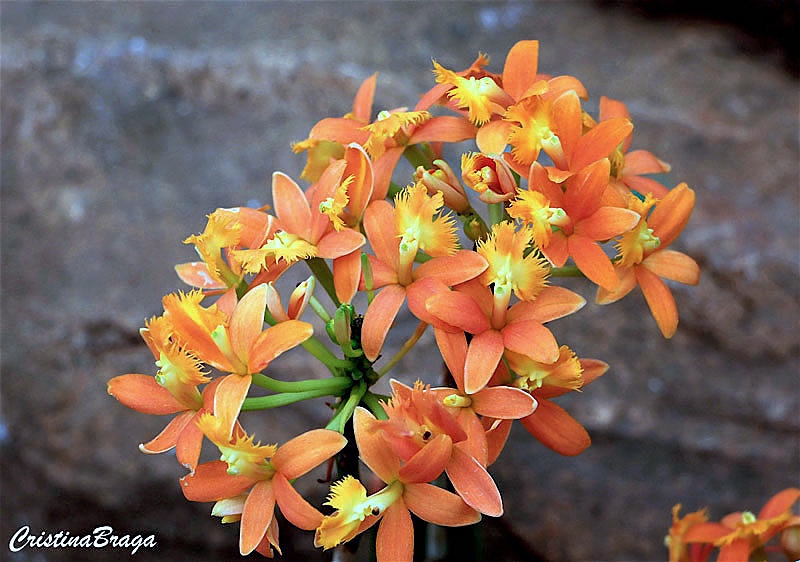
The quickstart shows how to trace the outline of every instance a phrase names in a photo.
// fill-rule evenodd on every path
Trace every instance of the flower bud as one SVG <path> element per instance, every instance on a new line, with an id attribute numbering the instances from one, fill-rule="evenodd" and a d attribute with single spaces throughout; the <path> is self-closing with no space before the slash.
<path id="1" fill-rule="evenodd" d="M 470 205 L 464 187 L 447 162 L 437 158 L 433 163 L 435 167 L 433 169 L 427 170 L 420 166 L 416 169 L 414 176 L 415 181 L 425 186 L 429 194 L 432 195 L 437 192 L 441 192 L 443 196 L 445 205 L 457 213 L 463 213 Z"/>

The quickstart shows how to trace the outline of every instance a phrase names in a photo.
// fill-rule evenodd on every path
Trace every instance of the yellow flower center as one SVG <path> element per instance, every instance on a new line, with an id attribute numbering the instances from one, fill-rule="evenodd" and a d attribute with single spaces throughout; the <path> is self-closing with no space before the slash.
<path id="1" fill-rule="evenodd" d="M 513 385 L 524 390 L 531 391 L 541 388 L 545 384 L 573 390 L 577 390 L 583 385 L 582 368 L 579 360 L 573 351 L 566 346 L 561 346 L 558 359 L 553 364 L 547 364 L 535 361 L 521 354 L 510 352 L 505 353 L 510 367 L 516 375 Z"/>
<path id="2" fill-rule="evenodd" d="M 521 190 L 509 206 L 508 212 L 511 217 L 521 220 L 532 228 L 533 243 L 540 247 L 546 247 L 549 243 L 553 228 L 564 228 L 570 224 L 570 219 L 564 210 L 559 207 L 550 207 L 550 202 L 541 192 L 528 190 Z"/>
<path id="3" fill-rule="evenodd" d="M 354 176 L 350 175 L 337 187 L 333 196 L 320 203 L 319 208 L 320 212 L 328 216 L 337 232 L 347 227 L 344 220 L 341 215 L 345 212 L 349 199 L 347 191 L 350 184 L 355 180 Z"/>
<path id="4" fill-rule="evenodd" d="M 316 246 L 294 234 L 283 231 L 277 231 L 273 237 L 266 241 L 262 248 L 277 261 L 282 259 L 289 263 L 308 258 L 315 257 L 318 251 Z"/>

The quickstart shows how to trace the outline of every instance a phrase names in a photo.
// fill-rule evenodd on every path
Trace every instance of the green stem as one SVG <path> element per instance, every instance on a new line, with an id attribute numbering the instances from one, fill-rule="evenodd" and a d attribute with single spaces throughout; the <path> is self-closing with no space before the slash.
<path id="1" fill-rule="evenodd" d="M 260 387 L 278 393 L 293 393 L 311 391 L 325 391 L 333 395 L 337 395 L 348 388 L 352 386 L 353 382 L 349 378 L 341 377 L 295 381 L 280 381 L 259 373 L 252 375 L 252 383 Z"/>
<path id="2" fill-rule="evenodd" d="M 432 159 L 425 154 L 418 145 L 409 145 L 404 150 L 403 155 L 416 171 L 417 167 L 421 166 L 425 169 L 429 169 L 433 167 Z"/>
<path id="3" fill-rule="evenodd" d="M 500 202 L 501 203 L 492 203 L 488 205 L 489 218 L 491 225 L 497 224 L 505 220 L 505 207 L 504 203 Z"/>
<path id="4" fill-rule="evenodd" d="M 338 308 L 341 303 L 337 297 L 335 287 L 333 275 L 327 263 L 324 259 L 316 257 L 305 259 L 305 261 L 312 273 L 323 287 L 336 307 Z"/>
<path id="5" fill-rule="evenodd" d="M 326 429 L 331 429 L 344 434 L 345 425 L 352 416 L 356 408 L 361 401 L 367 390 L 367 384 L 363 381 L 359 381 L 356 387 L 352 389 L 347 400 L 339 406 L 336 413 L 326 426 Z"/>
<path id="6" fill-rule="evenodd" d="M 331 316 L 328 312 L 316 297 L 312 296 L 309 300 L 309 304 L 314 311 L 323 321 L 323 322 L 327 322 L 331 320 Z"/>
<path id="7" fill-rule="evenodd" d="M 577 266 L 573 265 L 569 265 L 558 268 L 550 268 L 550 277 L 584 277 L 584 275 Z"/>
<path id="8" fill-rule="evenodd" d="M 380 370 L 376 371 L 379 377 L 381 377 L 387 373 L 416 344 L 423 334 L 428 326 L 428 324 L 421 321 L 418 325 L 415 331 L 410 338 L 406 341 L 402 347 Z"/>
<path id="9" fill-rule="evenodd" d="M 362 402 L 373 414 L 377 419 L 384 420 L 389 419 L 381 402 L 381 398 L 387 398 L 382 396 L 375 394 L 368 390 L 362 398 Z"/>
<path id="10" fill-rule="evenodd" d="M 244 411 L 249 411 L 275 408 L 310 399 L 328 396 L 331 394 L 328 390 L 307 390 L 309 391 L 277 394 L 260 397 L 250 397 L 245 399 L 241 409 Z"/>

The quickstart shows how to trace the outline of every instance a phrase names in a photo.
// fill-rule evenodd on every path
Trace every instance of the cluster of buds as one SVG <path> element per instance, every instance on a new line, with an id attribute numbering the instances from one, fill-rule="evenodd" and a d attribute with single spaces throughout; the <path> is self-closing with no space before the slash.
<path id="1" fill-rule="evenodd" d="M 732 562 L 752 560 L 767 560 L 770 552 L 780 552 L 785 555 L 787 560 L 794 561 L 800 559 L 800 515 L 793 512 L 792 507 L 800 497 L 800 488 L 786 488 L 769 499 L 757 516 L 748 511 L 730 513 L 717 522 L 709 522 L 706 509 L 679 516 L 681 505 L 673 506 L 673 524 L 665 541 L 669 551 L 669 562 L 706 562 L 713 559 Z M 710 558 L 716 552 L 716 558 Z"/>
<path id="2" fill-rule="evenodd" d="M 596 287 L 596 303 L 613 303 L 639 286 L 662 334 L 669 339 L 677 330 L 678 310 L 667 282 L 697 284 L 700 270 L 694 259 L 670 247 L 689 220 L 696 196 L 684 182 L 670 189 L 648 176 L 668 172 L 670 167 L 647 150 L 629 150 L 634 126 L 623 103 L 603 97 L 595 118 L 583 107 L 589 96 L 578 78 L 538 73 L 538 41 L 520 41 L 509 50 L 501 75 L 489 72 L 484 54 L 465 70 L 454 72 L 434 61 L 435 83 L 414 106 L 372 113 L 377 75 L 363 81 L 348 115 L 321 119 L 293 150 L 308 156 L 300 179 L 310 184 L 305 189 L 282 172 L 272 174 L 272 207 L 218 209 L 209 215 L 204 232 L 188 237 L 201 259 L 176 266 L 177 275 L 193 289 L 163 297 L 163 314 L 149 320 L 141 332 L 156 361 L 157 375 L 129 374 L 111 379 L 108 392 L 128 407 L 147 414 L 175 415 L 162 432 L 139 449 L 147 453 L 174 452 L 189 472 L 180 482 L 187 500 L 215 503 L 211 514 L 240 523 L 240 554 L 280 552 L 277 514 L 299 529 L 314 531 L 315 546 L 337 548 L 377 523 L 376 557 L 383 562 L 413 559 L 412 514 L 435 525 L 461 526 L 504 513 L 501 492 L 488 470 L 502 452 L 514 420 L 547 447 L 563 455 L 578 455 L 591 444 L 587 430 L 554 400 L 567 393 L 580 390 L 607 371 L 606 362 L 579 356 L 556 338 L 546 324 L 581 310 L 586 299 L 551 280 L 569 276 L 582 277 Z M 327 396 L 330 421 L 279 445 L 261 445 L 240 423 L 240 412 L 276 408 Z M 431 328 L 440 354 L 423 363 L 432 367 L 412 387 L 391 379 L 391 395 L 377 394 L 374 388 Z M 320 465 L 344 460 L 347 448 L 357 451 L 356 463 L 340 462 L 325 505 L 316 508 L 293 487 L 295 480 Z M 275 357 L 300 346 L 329 370 L 330 377 L 298 380 L 269 368 Z M 395 351 L 387 341 L 401 311 L 418 319 L 418 326 Z M 312 275 L 286 296 L 278 288 L 281 275 L 304 263 Z M 461 157 L 459 173 L 448 163 L 444 148 L 472 142 Z M 204 438 L 220 450 L 219 461 L 199 463 Z M 396 184 L 397 165 L 404 157 L 414 168 L 408 179 Z M 327 329 L 319 335 L 303 316 L 316 314 Z M 359 460 L 375 475 L 359 475 Z"/>

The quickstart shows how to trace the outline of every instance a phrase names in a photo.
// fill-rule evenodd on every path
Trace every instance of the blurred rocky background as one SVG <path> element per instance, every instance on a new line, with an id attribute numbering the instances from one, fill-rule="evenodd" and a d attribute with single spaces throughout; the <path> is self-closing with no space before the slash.
<path id="1" fill-rule="evenodd" d="M 627 102 L 635 124 L 634 148 L 647 148 L 674 166 L 665 183 L 688 182 L 697 192 L 697 208 L 679 244 L 703 265 L 698 288 L 675 287 L 682 323 L 672 341 L 661 338 L 638 293 L 609 308 L 590 305 L 573 318 L 553 323 L 554 332 L 582 356 L 601 358 L 613 366 L 606 376 L 563 404 L 589 429 L 595 444 L 578 458 L 562 458 L 534 442 L 521 428 L 492 471 L 505 495 L 505 517 L 486 521 L 485 561 L 665 560 L 664 538 L 675 502 L 691 511 L 707 505 L 714 519 L 741 508 L 757 511 L 771 494 L 800 482 L 798 351 L 798 157 L 797 4 L 788 2 L 741 2 L 723 12 L 701 13 L 688 2 L 2 2 L 2 361 L 0 558 L 14 560 L 125 559 L 127 550 L 8 552 L 8 540 L 19 527 L 82 534 L 107 524 L 122 534 L 156 534 L 159 547 L 139 550 L 136 560 L 238 560 L 237 530 L 209 516 L 210 506 L 186 503 L 176 480 L 183 472 L 171 456 L 147 457 L 137 451 L 165 422 L 127 410 L 105 393 L 108 379 L 127 372 L 154 373 L 152 358 L 137 334 L 145 318 L 159 313 L 162 294 L 184 288 L 171 267 L 195 256 L 182 239 L 203 229 L 206 215 L 218 207 L 268 203 L 269 176 L 277 169 L 297 178 L 305 160 L 288 149 L 320 118 L 347 113 L 360 81 L 379 71 L 375 110 L 411 104 L 432 84 L 431 57 L 455 69 L 467 66 L 480 51 L 491 55 L 498 71 L 509 47 L 519 39 L 540 39 L 540 72 L 577 75 L 588 88 L 595 108 L 601 94 Z M 281 442 L 325 414 L 320 402 L 295 410 L 295 418 L 252 418 L 263 440 Z M 282 543 L 286 560 L 324 560 L 312 547 L 310 533 L 294 536 L 284 524 Z M 420 352 L 400 365 L 407 378 L 425 375 L 434 343 L 428 333 Z M 304 375 L 318 367 L 290 353 L 280 367 Z M 325 491 L 308 478 L 307 488 L 320 502 Z M 591 299 L 587 284 L 573 287 Z"/>

